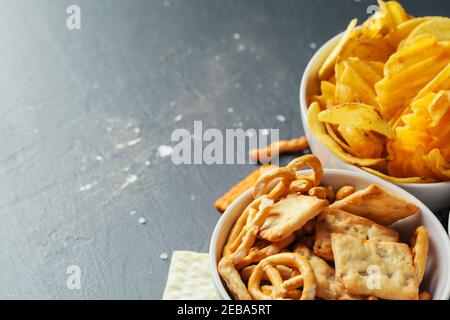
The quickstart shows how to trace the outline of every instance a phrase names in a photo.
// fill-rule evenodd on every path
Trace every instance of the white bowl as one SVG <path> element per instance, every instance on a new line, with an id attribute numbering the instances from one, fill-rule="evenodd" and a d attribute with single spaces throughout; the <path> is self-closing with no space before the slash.
<path id="1" fill-rule="evenodd" d="M 414 203 L 420 208 L 420 212 L 413 216 L 395 223 L 392 227 L 399 231 L 402 241 L 408 243 L 410 237 L 417 226 L 422 225 L 426 227 L 429 232 L 430 245 L 425 276 L 421 286 L 421 291 L 429 291 L 434 300 L 448 300 L 450 296 L 450 241 L 443 226 L 436 217 L 425 205 L 412 195 L 400 188 L 373 175 L 364 175 L 360 173 L 334 169 L 325 169 L 324 173 L 323 184 L 332 186 L 335 189 L 343 185 L 349 184 L 355 186 L 356 190 L 365 188 L 371 184 L 376 184 L 389 191 L 394 193 L 408 201 Z M 213 278 L 214 284 L 219 294 L 223 299 L 227 300 L 231 299 L 218 273 L 217 266 L 222 254 L 222 250 L 225 244 L 228 235 L 233 225 L 245 208 L 252 200 L 252 188 L 238 198 L 226 211 L 222 216 L 217 224 L 213 233 L 210 245 L 210 265 Z"/>
<path id="2" fill-rule="evenodd" d="M 320 85 L 317 76 L 318 71 L 322 64 L 338 42 L 342 34 L 340 34 L 329 41 L 319 49 L 310 61 L 306 68 L 301 81 L 300 92 L 300 105 L 301 115 L 304 131 L 309 143 L 311 151 L 322 161 L 324 167 L 329 168 L 342 169 L 359 172 L 368 175 L 373 176 L 356 166 L 346 163 L 336 156 L 311 133 L 307 121 L 307 109 L 308 107 L 307 100 L 309 96 L 320 93 Z M 417 184 L 396 184 L 406 190 L 418 198 L 432 210 L 436 211 L 450 207 L 450 182 L 443 182 L 439 183 Z"/>

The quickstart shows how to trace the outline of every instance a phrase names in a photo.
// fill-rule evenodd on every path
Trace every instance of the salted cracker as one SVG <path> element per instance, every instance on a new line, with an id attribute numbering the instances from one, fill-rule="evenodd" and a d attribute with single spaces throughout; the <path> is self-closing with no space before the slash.
<path id="1" fill-rule="evenodd" d="M 374 296 L 378 298 L 390 300 L 417 300 L 419 292 L 419 285 L 413 263 L 412 256 L 410 249 L 406 244 L 390 242 L 380 242 L 368 240 L 362 240 L 352 236 L 339 234 L 332 234 L 331 239 L 335 262 L 336 279 L 342 283 L 347 291 L 353 294 L 357 294 L 369 296 Z"/>
<path id="2" fill-rule="evenodd" d="M 174 251 L 172 255 L 166 287 L 162 299 L 165 300 L 217 300 L 221 299 L 218 295 L 214 286 L 212 276 L 210 272 L 209 258 L 209 254 L 205 253 L 199 253 L 187 251 Z"/>

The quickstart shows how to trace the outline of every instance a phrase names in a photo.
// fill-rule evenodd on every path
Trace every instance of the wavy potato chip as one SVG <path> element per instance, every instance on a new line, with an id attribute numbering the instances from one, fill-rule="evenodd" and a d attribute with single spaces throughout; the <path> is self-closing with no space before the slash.
<path id="1" fill-rule="evenodd" d="M 353 19 L 348 26 L 342 37 L 337 45 L 325 61 L 320 69 L 318 74 L 319 80 L 328 80 L 332 76 L 334 71 L 334 67 L 340 55 L 343 48 L 348 41 L 353 35 L 358 21 L 357 19 Z"/>
<path id="2" fill-rule="evenodd" d="M 424 157 L 425 161 L 431 170 L 438 176 L 442 179 L 445 180 L 450 179 L 450 163 L 445 160 L 441 153 L 439 149 L 433 149 L 429 154 Z"/>
<path id="3" fill-rule="evenodd" d="M 387 23 L 390 29 L 392 30 L 392 29 L 410 19 L 409 15 L 408 15 L 404 9 L 397 1 L 393 1 L 385 2 L 381 0 L 379 0 L 378 3 L 381 12 L 383 12 L 386 16 Z"/>
<path id="4" fill-rule="evenodd" d="M 419 37 L 425 35 L 431 35 L 435 37 L 437 41 L 450 41 L 450 18 L 444 17 L 432 17 L 427 21 L 421 24 L 413 30 L 404 43 L 401 47 L 405 47 L 410 45 Z"/>
<path id="5" fill-rule="evenodd" d="M 371 168 L 363 167 L 362 168 L 362 169 L 385 180 L 395 183 L 406 183 L 404 184 L 411 183 L 426 183 L 433 182 L 433 180 L 427 179 L 420 177 L 399 178 L 387 175 L 380 172 Z"/>
<path id="6" fill-rule="evenodd" d="M 415 18 L 406 21 L 396 26 L 396 28 L 389 33 L 386 37 L 386 41 L 392 46 L 396 48 L 400 45 L 400 43 L 406 39 L 418 26 L 430 20 L 431 17 L 423 17 L 419 18 Z"/>
<path id="7" fill-rule="evenodd" d="M 369 167 L 384 164 L 385 160 L 380 158 L 376 159 L 363 159 L 355 157 L 343 151 L 341 147 L 328 135 L 323 124 L 319 121 L 318 116 L 321 111 L 319 104 L 315 102 L 313 102 L 308 109 L 308 121 L 309 127 L 312 133 L 332 152 L 338 157 L 344 161 L 352 164 Z"/>
<path id="8" fill-rule="evenodd" d="M 397 51 L 388 61 L 385 66 L 385 78 L 375 85 L 378 100 L 382 117 L 388 121 L 405 108 L 405 104 L 416 96 L 418 92 L 422 89 L 440 73 L 450 62 L 450 45 L 438 43 L 435 38 L 427 38 L 419 38 L 416 43 Z"/>
<path id="9" fill-rule="evenodd" d="M 337 125 L 351 126 L 366 131 L 371 131 L 379 133 L 389 138 L 393 137 L 392 131 L 388 124 L 374 109 L 374 108 L 368 105 L 360 103 L 349 103 L 334 107 L 334 108 L 323 111 L 319 114 L 319 121 L 325 122 Z"/>
<path id="10" fill-rule="evenodd" d="M 430 93 L 435 93 L 441 90 L 450 90 L 450 62 L 441 72 L 422 89 L 413 100 L 417 100 L 424 97 L 425 96 Z"/>
<path id="11" fill-rule="evenodd" d="M 362 158 L 378 158 L 382 155 L 384 148 L 384 139 L 377 135 L 372 132 L 366 131 L 356 128 L 352 126 L 339 126 L 338 131 L 350 148 L 349 153 L 357 157 Z"/>

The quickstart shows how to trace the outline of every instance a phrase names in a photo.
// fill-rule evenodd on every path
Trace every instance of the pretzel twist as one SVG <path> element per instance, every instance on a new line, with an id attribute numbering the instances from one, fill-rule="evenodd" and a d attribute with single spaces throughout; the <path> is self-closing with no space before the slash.
<path id="1" fill-rule="evenodd" d="M 223 256 L 232 256 L 233 262 L 235 265 L 241 262 L 248 254 L 256 239 L 257 233 L 264 223 L 269 213 L 274 201 L 265 195 L 254 200 L 245 210 L 233 228 L 229 236 L 223 251 Z"/>
<path id="2" fill-rule="evenodd" d="M 295 179 L 295 171 L 291 168 L 278 168 L 267 173 L 260 177 L 257 182 L 254 189 L 254 198 L 256 199 L 269 192 L 269 197 L 276 202 L 286 192 L 289 187 L 290 183 Z M 278 183 L 270 192 L 268 190 L 272 182 L 279 179 L 280 180 Z"/>
<path id="3" fill-rule="evenodd" d="M 315 298 L 315 279 L 313 271 L 307 259 L 299 254 L 295 253 L 282 253 L 273 255 L 261 260 L 254 270 L 248 282 L 248 288 L 250 293 L 254 299 L 259 300 L 292 299 L 293 293 L 299 293 L 299 288 L 302 287 L 301 294 L 299 300 L 311 300 Z M 277 268 L 280 265 L 286 266 L 298 271 L 300 273 L 289 279 L 284 280 Z M 261 287 L 261 282 L 265 274 L 269 280 L 272 286 L 265 286 Z"/>
<path id="4" fill-rule="evenodd" d="M 296 179 L 306 179 L 312 182 L 315 187 L 317 187 L 320 185 L 323 175 L 323 169 L 320 160 L 316 156 L 312 155 L 306 155 L 293 160 L 293 161 L 288 164 L 287 168 L 295 171 L 296 172 L 302 169 L 307 167 L 311 167 L 313 172 L 311 175 L 303 175 L 299 173 L 296 174 Z"/>

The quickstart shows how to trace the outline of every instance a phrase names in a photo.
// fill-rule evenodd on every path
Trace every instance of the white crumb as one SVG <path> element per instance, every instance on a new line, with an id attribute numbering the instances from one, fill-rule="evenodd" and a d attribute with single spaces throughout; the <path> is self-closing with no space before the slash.
<path id="1" fill-rule="evenodd" d="M 173 151 L 173 148 L 171 146 L 165 145 L 160 145 L 158 148 L 158 153 L 161 158 L 166 157 L 171 155 Z"/>
<path id="2" fill-rule="evenodd" d="M 160 254 L 160 259 L 163 260 L 167 260 L 169 257 L 167 253 L 165 252 Z"/>
<path id="3" fill-rule="evenodd" d="M 233 37 L 235 40 L 238 40 L 242 37 L 241 36 L 239 33 L 235 33 L 234 32 Z"/>
<path id="4" fill-rule="evenodd" d="M 174 119 L 175 122 L 178 122 L 182 120 L 183 116 L 180 114 L 181 115 L 177 115 Z"/>
<path id="5" fill-rule="evenodd" d="M 121 188 L 123 189 L 127 187 L 131 184 L 132 184 L 138 180 L 138 176 L 133 174 L 129 175 L 128 175 L 125 182 L 122 184 Z"/>
<path id="6" fill-rule="evenodd" d="M 286 119 L 285 116 L 281 115 L 277 115 L 276 118 L 279 122 L 285 122 Z"/>
<path id="7" fill-rule="evenodd" d="M 139 223 L 141 224 L 145 224 L 146 223 L 146 219 L 142 217 L 141 216 L 138 220 Z"/>

